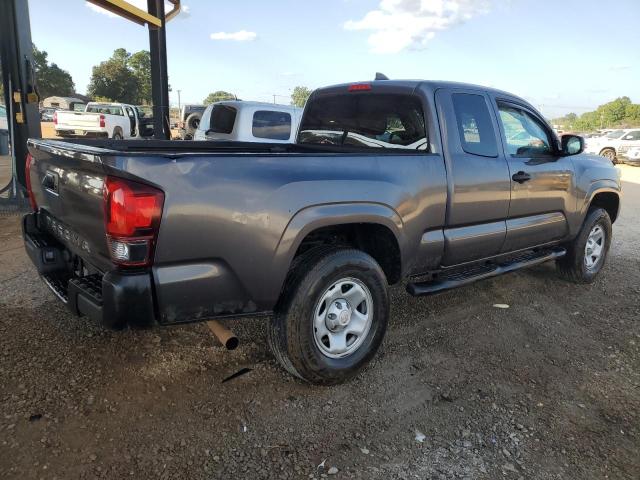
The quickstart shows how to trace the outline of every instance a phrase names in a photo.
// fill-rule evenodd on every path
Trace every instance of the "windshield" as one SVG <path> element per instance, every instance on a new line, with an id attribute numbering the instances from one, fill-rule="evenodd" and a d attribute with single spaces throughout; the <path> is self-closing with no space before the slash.
<path id="1" fill-rule="evenodd" d="M 349 93 L 322 97 L 311 102 L 307 107 L 298 138 L 298 143 L 380 148 L 427 149 L 426 129 L 420 100 L 413 95 L 391 94 L 357 94 Z"/>
<path id="2" fill-rule="evenodd" d="M 622 136 L 625 133 L 624 130 L 619 129 L 621 130 L 615 130 L 611 132 L 609 132 L 606 136 L 606 138 L 611 139 L 617 139 Z"/>

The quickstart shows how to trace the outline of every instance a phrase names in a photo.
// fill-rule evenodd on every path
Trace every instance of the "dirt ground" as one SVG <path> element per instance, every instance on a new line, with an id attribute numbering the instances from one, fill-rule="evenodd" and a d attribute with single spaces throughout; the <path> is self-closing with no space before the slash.
<path id="1" fill-rule="evenodd" d="M 640 479 L 640 168 L 622 167 L 625 193 L 622 215 L 614 226 L 614 239 L 607 267 L 593 285 L 573 285 L 556 278 L 553 265 L 545 265 L 431 297 L 411 298 L 399 286 L 393 289 L 390 327 L 382 348 L 372 364 L 351 383 L 335 387 L 311 387 L 292 378 L 280 369 L 266 348 L 264 319 L 227 321 L 242 340 L 237 351 L 225 352 L 201 324 L 152 330 L 113 332 L 66 312 L 41 283 L 22 249 L 18 217 L 0 217 L 0 479 L 112 479 L 317 478 L 410 479 Z M 244 367 L 250 372 L 223 383 L 225 378 Z M 495 303 L 509 304 L 509 309 L 494 308 Z"/>

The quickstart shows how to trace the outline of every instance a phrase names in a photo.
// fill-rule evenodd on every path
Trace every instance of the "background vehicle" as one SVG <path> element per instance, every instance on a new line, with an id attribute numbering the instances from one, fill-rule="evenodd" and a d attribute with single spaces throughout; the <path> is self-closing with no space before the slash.
<path id="1" fill-rule="evenodd" d="M 40 117 L 41 121 L 46 122 L 52 122 L 54 117 L 54 113 L 55 113 L 57 109 L 55 108 L 49 107 L 45 107 L 40 110 Z"/>
<path id="2" fill-rule="evenodd" d="M 208 106 L 203 113 L 198 127 L 193 136 L 193 140 L 217 140 L 278 143 L 294 143 L 302 112 L 302 109 L 292 106 L 267 103 L 233 100 L 217 102 Z"/>
<path id="3" fill-rule="evenodd" d="M 202 105 L 186 104 L 188 105 L 183 105 L 180 111 L 180 117 L 178 121 L 178 127 L 180 138 L 184 140 L 192 140 L 195 132 L 199 125 L 203 113 L 206 108 L 206 105 Z"/>
<path id="4" fill-rule="evenodd" d="M 80 136 L 85 137 L 97 137 L 118 139 L 133 138 L 142 138 L 149 134 L 148 121 L 144 121 L 138 108 L 132 105 L 117 103 L 104 103 L 92 102 L 87 104 L 84 112 L 60 111 L 55 112 L 54 121 L 56 135 L 64 137 Z"/>
<path id="5" fill-rule="evenodd" d="M 0 130 L 8 130 L 8 126 L 7 111 L 5 106 L 4 105 L 0 105 Z"/>
<path id="6" fill-rule="evenodd" d="M 621 155 L 622 162 L 627 164 L 636 166 L 640 166 L 640 147 L 632 147 L 627 151 Z"/>
<path id="7" fill-rule="evenodd" d="M 588 139 L 585 148 L 585 152 L 598 154 L 607 158 L 616 164 L 618 155 L 623 155 L 630 147 L 640 146 L 640 129 L 618 129 L 612 131 L 601 137 Z"/>
<path id="8" fill-rule="evenodd" d="M 25 248 L 45 281 L 74 313 L 89 316 L 117 329 L 129 323 L 165 325 L 220 317 L 273 314 L 268 331 L 269 344 L 276 358 L 291 373 L 313 383 L 338 383 L 356 374 L 374 355 L 384 336 L 389 312 L 388 285 L 408 279 L 407 291 L 414 296 L 430 294 L 554 259 L 562 276 L 578 283 L 591 283 L 604 265 L 619 207 L 620 173 L 604 158 L 583 154 L 583 138 L 564 134 L 561 145 L 540 113 L 526 101 L 505 92 L 457 83 L 386 80 L 316 89 L 307 102 L 295 144 L 162 141 L 126 142 L 30 140 L 27 167 L 30 197 L 35 212 L 24 217 Z M 508 140 L 526 130 L 530 142 Z"/>

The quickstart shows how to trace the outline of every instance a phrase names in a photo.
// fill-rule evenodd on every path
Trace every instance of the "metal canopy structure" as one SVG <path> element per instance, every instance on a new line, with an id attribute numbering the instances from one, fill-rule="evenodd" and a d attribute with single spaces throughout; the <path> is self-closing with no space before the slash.
<path id="1" fill-rule="evenodd" d="M 175 17 L 180 11 L 180 0 L 166 0 L 173 6 L 172 10 L 165 14 L 165 0 L 147 0 L 147 12 L 123 0 L 86 0 L 114 14 L 143 26 L 148 24 L 150 49 L 154 130 L 154 139 L 170 139 L 169 105 L 166 42 L 166 34 L 165 30 L 166 22 Z"/>
<path id="2" fill-rule="evenodd" d="M 28 138 L 41 138 L 40 119 L 38 104 L 39 100 L 36 85 L 29 18 L 28 2 L 19 0 L 2 0 L 0 4 L 0 55 L 4 93 L 4 102 L 7 112 L 7 126 L 11 152 L 12 176 L 8 185 L 0 185 L 0 203 L 18 203 L 26 198 L 20 185 L 25 185 L 24 159 L 27 153 L 26 142 Z"/>
<path id="3" fill-rule="evenodd" d="M 41 138 L 39 107 L 39 96 L 33 58 L 28 2 L 24 0 L 0 0 L 0 61 L 4 91 L 4 103 L 7 109 L 7 119 L 11 149 L 11 164 L 12 178 L 8 185 L 0 185 L 0 204 L 8 203 L 19 203 L 24 200 L 25 172 L 24 163 L 27 153 L 27 138 Z M 159 139 L 170 139 L 168 80 L 165 25 L 180 12 L 180 0 L 166 0 L 173 8 L 165 14 L 165 0 L 147 0 L 147 12 L 123 0 L 86 0 L 128 20 L 149 28 L 149 45 L 151 63 L 152 95 L 154 123 L 154 138 Z"/>

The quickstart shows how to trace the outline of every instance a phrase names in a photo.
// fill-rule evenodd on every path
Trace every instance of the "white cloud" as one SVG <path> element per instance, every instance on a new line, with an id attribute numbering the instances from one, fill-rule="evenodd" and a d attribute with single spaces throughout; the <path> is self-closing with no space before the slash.
<path id="1" fill-rule="evenodd" d="M 476 16 L 486 13 L 490 10 L 491 0 L 381 0 L 378 9 L 370 11 L 361 19 L 347 21 L 344 25 L 344 29 L 356 31 L 371 31 L 368 40 L 373 52 L 380 53 L 396 53 L 408 48 L 423 48 L 439 32 L 465 22 Z"/>
<path id="2" fill-rule="evenodd" d="M 619 64 L 615 65 L 611 65 L 608 69 L 611 71 L 623 71 L 631 69 L 631 65 L 625 64 Z"/>
<path id="3" fill-rule="evenodd" d="M 254 41 L 258 35 L 254 32 L 242 30 L 235 32 L 220 32 L 212 33 L 209 37 L 213 40 L 219 40 L 240 41 Z"/>
<path id="4" fill-rule="evenodd" d="M 119 16 L 94 4 L 89 2 L 85 2 L 85 5 L 95 12 L 105 15 L 111 18 L 120 18 Z M 136 7 L 142 10 L 148 11 L 148 5 L 146 0 L 127 0 L 127 2 Z M 190 16 L 190 6 L 182 4 L 180 12 L 176 18 L 186 18 Z M 173 8 L 172 4 L 165 2 L 165 12 L 169 12 Z"/>

